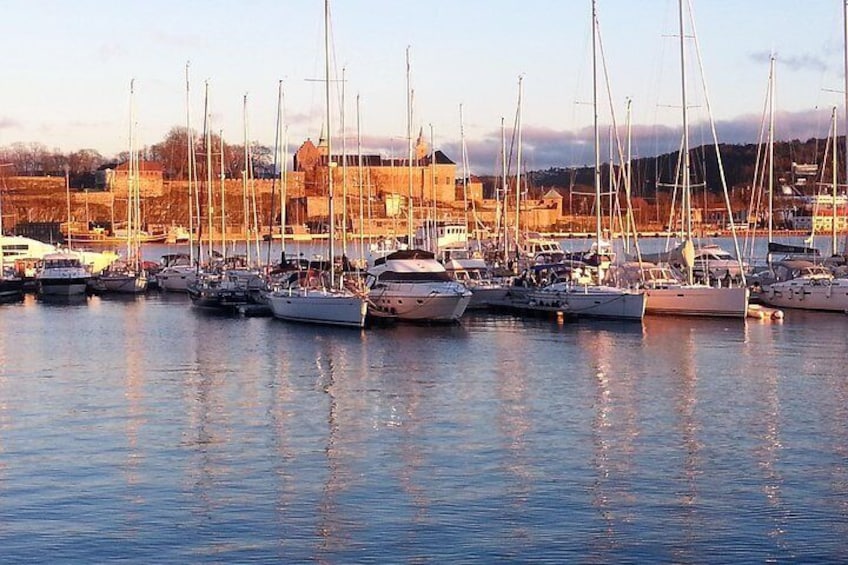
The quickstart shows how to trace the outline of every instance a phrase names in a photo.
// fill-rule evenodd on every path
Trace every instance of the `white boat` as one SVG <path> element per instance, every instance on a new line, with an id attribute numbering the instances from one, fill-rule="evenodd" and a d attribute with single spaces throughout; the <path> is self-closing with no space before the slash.
<path id="1" fill-rule="evenodd" d="M 345 288 L 342 280 L 337 280 L 335 274 L 335 228 L 333 198 L 333 180 L 332 167 L 334 158 L 332 150 L 330 91 L 329 56 L 329 0 L 325 0 L 324 21 L 325 47 L 325 104 L 327 131 L 327 153 L 329 209 L 329 233 L 328 237 L 329 259 L 326 272 L 306 279 L 304 286 L 300 284 L 300 279 L 293 281 L 285 287 L 265 295 L 275 317 L 289 321 L 320 324 L 360 327 L 364 327 L 367 310 L 367 304 L 364 294 L 355 293 Z M 278 131 L 283 128 L 282 123 L 278 121 Z M 346 159 L 342 154 L 342 163 Z M 281 95 L 278 100 L 281 104 Z"/>
<path id="2" fill-rule="evenodd" d="M 590 283 L 580 278 L 586 269 L 580 268 L 573 269 L 574 276 L 563 280 L 555 280 L 546 286 L 526 292 L 527 306 L 530 310 L 562 312 L 566 316 L 630 320 L 641 320 L 645 314 L 646 296 L 638 291 L 603 285 L 605 261 L 599 260 L 596 265 L 585 264 L 591 271 Z M 594 138 L 595 142 L 594 187 L 596 202 L 601 202 L 599 136 L 598 115 L 596 110 L 594 114 Z M 595 217 L 596 223 L 594 248 L 598 256 L 606 244 L 602 238 L 601 208 L 598 204 L 595 208 Z M 596 4 L 592 1 L 592 24 L 593 62 L 597 59 L 597 25 Z M 597 67 L 593 63 L 593 107 L 597 110 Z"/>
<path id="3" fill-rule="evenodd" d="M 141 254 L 141 241 L 146 239 L 146 234 L 141 229 L 141 210 L 139 168 L 138 155 L 135 136 L 134 79 L 130 83 L 130 113 L 129 146 L 127 166 L 127 223 L 123 235 L 126 241 L 126 259 L 113 262 L 95 278 L 94 287 L 98 292 L 130 294 L 144 293 L 148 287 L 148 276 L 142 265 Z M 116 235 L 122 230 L 115 230 Z"/>
<path id="4" fill-rule="evenodd" d="M 642 292 L 595 284 L 582 284 L 570 281 L 562 281 L 528 292 L 528 306 L 532 309 L 537 310 L 561 312 L 568 316 L 626 320 L 641 320 L 645 315 L 646 297 Z"/>
<path id="5" fill-rule="evenodd" d="M 332 288 L 325 285 L 326 280 L 322 276 L 318 276 L 310 270 L 294 272 L 285 284 L 265 295 L 274 317 L 288 321 L 362 328 L 365 324 L 368 304 L 362 295 L 345 289 Z"/>
<path id="6" fill-rule="evenodd" d="M 763 287 L 759 295 L 760 301 L 769 306 L 780 308 L 788 308 L 839 312 L 848 313 L 848 279 L 834 277 L 828 269 L 823 266 L 810 263 L 809 265 L 800 269 L 794 278 L 769 284 Z"/>
<path id="7" fill-rule="evenodd" d="M 437 254 L 443 250 L 464 249 L 468 247 L 469 241 L 467 226 L 461 222 L 441 220 L 425 220 L 423 224 L 416 231 L 414 239 L 414 247 L 420 249 L 435 249 Z"/>
<path id="8" fill-rule="evenodd" d="M 746 266 L 717 245 L 696 245 L 693 238 L 691 222 L 691 196 L 687 93 L 684 41 L 688 34 L 684 28 L 682 1 L 679 5 L 680 27 L 681 78 L 683 139 L 679 162 L 679 186 L 682 193 L 681 203 L 684 235 L 682 243 L 670 251 L 655 254 L 651 257 L 642 253 L 639 261 L 617 267 L 611 274 L 619 285 L 640 290 L 646 297 L 646 313 L 653 314 L 729 317 L 744 319 L 747 315 L 750 293 L 744 285 Z M 652 261 L 666 265 L 673 265 L 680 271 L 674 271 L 668 267 L 651 264 Z"/>
<path id="9" fill-rule="evenodd" d="M 161 291 L 180 292 L 186 292 L 189 286 L 197 280 L 197 270 L 196 266 L 192 265 L 190 256 L 183 253 L 163 255 L 160 261 L 161 268 L 156 274 L 157 283 Z"/>
<path id="10" fill-rule="evenodd" d="M 642 290 L 646 297 L 645 314 L 661 314 L 670 315 L 745 318 L 748 310 L 749 292 L 747 288 L 730 286 L 726 287 L 714 287 L 697 283 L 689 284 L 684 282 L 667 266 L 644 263 L 627 263 L 617 267 L 609 274 L 616 286 Z"/>
<path id="11" fill-rule="evenodd" d="M 366 285 L 368 289 L 369 313 L 376 317 L 393 317 L 403 321 L 440 322 L 454 322 L 459 320 L 471 301 L 472 293 L 462 284 L 451 279 L 443 265 L 437 261 L 432 253 L 421 250 L 405 250 L 395 252 L 377 260 L 374 266 L 368 270 Z"/>
<path id="12" fill-rule="evenodd" d="M 444 261 L 446 271 L 452 279 L 463 284 L 466 288 L 472 292 L 472 296 L 467 308 L 468 310 L 488 308 L 493 305 L 501 304 L 505 301 L 510 285 L 510 281 L 506 279 L 500 280 L 492 276 L 489 267 L 483 259 L 477 258 L 461 258 L 452 256 Z"/>
<path id="13" fill-rule="evenodd" d="M 57 295 L 62 296 L 81 295 L 86 292 L 86 288 L 92 276 L 90 272 L 81 262 L 78 254 L 71 252 L 44 255 L 42 267 L 36 276 L 39 294 L 46 295 Z"/>
<path id="14" fill-rule="evenodd" d="M 116 261 L 98 275 L 93 282 L 93 286 L 97 292 L 128 294 L 136 294 L 145 292 L 148 287 L 148 278 L 146 273 L 142 270 L 137 271 L 130 265 L 122 261 Z"/>

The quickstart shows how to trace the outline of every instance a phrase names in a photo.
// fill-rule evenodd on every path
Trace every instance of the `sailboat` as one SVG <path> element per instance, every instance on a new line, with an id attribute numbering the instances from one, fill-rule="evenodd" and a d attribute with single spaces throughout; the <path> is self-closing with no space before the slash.
<path id="1" fill-rule="evenodd" d="M 335 228 L 333 198 L 333 162 L 332 147 L 330 91 L 329 0 L 325 0 L 324 6 L 325 42 L 325 95 L 327 134 L 327 156 L 329 219 L 329 272 L 303 277 L 297 273 L 283 285 L 267 294 L 267 300 L 275 317 L 289 321 L 364 328 L 367 311 L 367 301 L 362 294 L 345 288 L 341 280 L 337 283 L 335 273 Z"/>
<path id="2" fill-rule="evenodd" d="M 646 295 L 638 291 L 610 286 L 603 284 L 604 276 L 604 262 L 599 261 L 589 281 L 582 280 L 576 276 L 558 280 L 539 289 L 530 291 L 527 296 L 530 309 L 548 311 L 555 310 L 569 316 L 629 320 L 641 320 L 645 314 Z M 594 146 L 595 161 L 594 170 L 594 184 L 596 203 L 596 228 L 594 248 L 600 253 L 605 243 L 602 237 L 600 179 L 600 142 L 598 120 L 597 32 L 598 22 L 595 0 L 592 0 L 593 86 Z"/>
<path id="3" fill-rule="evenodd" d="M 749 290 L 743 286 L 712 286 L 695 281 L 695 270 L 701 268 L 705 273 L 711 268 L 715 268 L 715 261 L 708 263 L 707 257 L 712 253 L 716 258 L 721 256 L 716 249 L 705 247 L 696 252 L 692 234 L 690 184 L 690 165 L 685 47 L 686 32 L 684 22 L 683 2 L 679 0 L 679 26 L 683 140 L 681 150 L 681 160 L 680 183 L 683 205 L 684 242 L 669 254 L 659 254 L 653 258 L 683 265 L 685 272 L 685 279 L 681 281 L 676 272 L 658 260 L 656 265 L 646 260 L 647 255 L 637 254 L 637 260 L 617 268 L 613 273 L 618 285 L 640 288 L 646 297 L 646 313 L 671 315 L 745 318 L 748 312 Z M 725 272 L 736 272 L 737 261 L 730 259 L 721 263 Z"/>
<path id="4" fill-rule="evenodd" d="M 189 286 L 197 280 L 197 270 L 194 241 L 195 235 L 194 201 L 195 197 L 193 189 L 196 189 L 196 155 L 195 138 L 191 128 L 189 67 L 187 63 L 185 72 L 186 78 L 186 119 L 188 200 L 187 204 L 188 218 L 188 255 L 182 254 L 174 254 L 162 257 L 162 268 L 156 275 L 159 288 L 164 291 L 186 292 Z"/>
<path id="5" fill-rule="evenodd" d="M 141 235 L 139 164 L 135 132 L 134 79 L 130 83 L 130 118 L 128 164 L 127 175 L 127 214 L 126 259 L 112 264 L 97 277 L 96 288 L 99 292 L 118 293 L 142 293 L 146 291 L 148 286 L 148 279 L 146 271 L 142 268 L 140 233 Z"/>
<path id="6" fill-rule="evenodd" d="M 762 286 L 759 296 L 761 302 L 772 307 L 829 311 L 848 313 L 848 279 L 835 277 L 825 266 L 802 260 L 785 261 L 784 268 L 791 268 L 792 272 L 788 280 L 779 280 Z M 830 139 L 832 143 L 832 192 L 833 204 L 832 253 L 836 256 L 836 219 L 835 215 L 837 190 L 837 153 L 836 149 L 837 131 L 837 112 L 835 106 L 832 111 Z"/>

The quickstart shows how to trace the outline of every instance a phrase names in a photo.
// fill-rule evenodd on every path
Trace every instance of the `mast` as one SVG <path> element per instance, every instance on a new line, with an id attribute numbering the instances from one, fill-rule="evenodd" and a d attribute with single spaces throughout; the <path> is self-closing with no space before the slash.
<path id="1" fill-rule="evenodd" d="M 250 152 L 249 154 L 247 103 L 247 94 L 245 94 L 243 100 L 243 136 L 244 140 L 243 155 L 243 207 L 243 217 L 245 236 L 246 259 L 249 265 L 251 261 L 250 245 L 251 247 L 250 228 L 250 213 L 248 189 L 248 171 L 250 167 Z"/>
<path id="2" fill-rule="evenodd" d="M 468 214 L 468 169 L 467 148 L 464 133 L 463 106 L 461 103 L 459 107 L 460 126 L 461 148 L 463 178 L 462 182 L 463 190 L 463 211 L 464 224 L 466 228 L 466 232 L 468 232 L 469 217 Z M 476 234 L 476 221 L 475 223 L 475 236 Z"/>
<path id="3" fill-rule="evenodd" d="M 598 99 L 597 52 L 597 10 L 596 1 L 592 0 L 592 62 L 593 84 L 593 128 L 594 150 L 594 179 L 595 201 L 595 232 L 597 252 L 600 253 L 602 233 L 601 198 L 600 187 L 601 183 L 600 162 L 600 137 L 598 115 Z M 600 263 L 599 265 L 598 280 L 603 280 L 603 273 L 600 272 Z"/>
<path id="4" fill-rule="evenodd" d="M 130 82 L 130 113 L 128 139 L 129 151 L 128 150 L 127 217 L 127 237 L 126 241 L 127 247 L 127 263 L 134 266 L 135 261 L 134 257 L 133 236 L 135 232 L 136 190 L 135 190 L 137 170 L 137 159 L 134 135 L 134 123 L 135 119 L 134 98 L 134 77 Z M 69 234 L 70 232 L 70 222 L 69 224 Z"/>
<path id="5" fill-rule="evenodd" d="M 406 50 L 406 72 L 407 94 L 407 134 L 408 156 L 408 224 L 407 228 L 408 244 L 408 248 L 412 249 L 414 236 L 413 229 L 413 173 L 412 164 L 413 156 L 412 133 L 412 95 L 410 77 L 410 47 L 408 46 Z"/>
<path id="6" fill-rule="evenodd" d="M 329 234 L 328 233 L 329 245 L 330 288 L 335 288 L 334 264 L 335 260 L 335 243 L 333 187 L 332 152 L 332 136 L 330 102 L 330 60 L 329 37 L 329 0 L 325 0 L 325 105 L 327 129 L 327 152 L 328 192 Z"/>
<path id="7" fill-rule="evenodd" d="M 284 123 L 283 90 L 282 79 L 278 83 L 278 100 L 276 137 L 278 141 L 275 150 L 275 158 L 280 155 L 279 169 L 281 187 L 280 192 L 280 198 L 281 218 L 280 223 L 281 245 L 281 263 L 285 263 L 285 253 L 286 249 L 285 238 L 286 212 L 286 199 L 287 195 L 286 178 L 286 154 L 285 150 L 281 150 L 281 143 L 284 136 Z M 269 237 L 268 262 L 270 266 L 270 252 L 271 242 L 273 238 Z M 273 208 L 270 226 L 270 233 L 273 234 Z"/>
<path id="8" fill-rule="evenodd" d="M 848 185 L 848 0 L 844 0 L 843 5 L 843 47 L 844 51 L 843 55 L 844 65 L 844 107 L 846 124 L 845 147 L 845 181 Z M 845 248 L 843 253 L 848 255 L 848 237 L 846 237 Z"/>
<path id="9" fill-rule="evenodd" d="M 501 154 L 502 164 L 501 195 L 497 202 L 498 209 L 497 214 L 499 224 L 497 232 L 499 238 L 501 234 L 501 227 L 503 230 L 503 245 L 504 261 L 508 264 L 508 257 L 509 253 L 505 209 L 506 209 L 508 172 L 507 162 L 506 145 L 505 122 L 504 117 L 501 117 Z"/>
<path id="10" fill-rule="evenodd" d="M 342 254 L 346 256 L 347 248 L 347 235 L 348 218 L 347 209 L 348 205 L 347 188 L 347 164 L 346 141 L 347 137 L 346 133 L 345 112 L 345 81 L 346 67 L 342 67 L 341 92 L 341 109 L 340 113 L 342 142 L 342 190 L 343 194 L 342 211 L 342 219 L 341 240 Z"/>
<path id="11" fill-rule="evenodd" d="M 68 250 L 72 251 L 71 208 L 70 190 L 69 181 L 69 169 L 67 163 L 64 168 L 65 176 L 66 199 L 67 203 L 67 238 Z"/>
<path id="12" fill-rule="evenodd" d="M 222 256 L 226 259 L 226 199 L 224 161 L 224 150 L 223 131 L 219 129 L 219 147 L 220 155 L 219 159 L 220 167 L 219 177 L 220 183 L 221 205 L 221 248 Z M 249 242 L 246 242 L 247 256 L 248 263 L 250 262 Z"/>
<path id="13" fill-rule="evenodd" d="M 360 95 L 357 93 L 356 100 L 357 155 L 357 174 L 359 198 L 359 258 L 361 263 L 365 260 L 364 248 L 364 220 L 363 191 L 363 158 L 362 151 L 361 128 L 360 99 Z"/>
<path id="14" fill-rule="evenodd" d="M 194 171 L 193 172 L 194 141 L 191 129 L 190 110 L 190 81 L 189 74 L 190 62 L 187 62 L 185 68 L 186 96 L 186 128 L 187 150 L 188 208 L 189 255 L 191 265 L 195 264 L 194 247 L 194 230 L 192 182 Z"/>
<path id="15" fill-rule="evenodd" d="M 769 104 L 768 148 L 768 160 L 769 164 L 768 175 L 768 242 L 773 242 L 773 225 L 774 203 L 773 186 L 774 176 L 774 106 L 775 90 L 774 86 L 775 80 L 775 58 L 773 54 L 770 59 L 769 94 L 768 100 Z"/>
<path id="16" fill-rule="evenodd" d="M 432 210 L 432 239 L 431 244 L 434 253 L 438 252 L 438 239 L 437 216 L 436 193 L 436 170 L 435 147 L 434 126 L 430 123 L 431 145 L 431 161 L 430 165 L 431 171 Z"/>
<path id="17" fill-rule="evenodd" d="M 683 9 L 683 0 L 679 0 L 679 37 L 681 81 L 682 119 L 683 134 L 681 184 L 684 236 L 685 242 L 691 242 L 692 237 L 690 190 L 690 163 L 688 129 L 688 114 L 686 80 L 685 41 L 685 33 Z M 687 283 L 693 284 L 693 273 L 692 266 L 687 260 Z"/>
<path id="18" fill-rule="evenodd" d="M 519 242 L 520 232 L 520 209 L 521 187 L 521 158 L 522 156 L 521 129 L 523 82 L 523 75 L 519 75 L 518 84 L 518 97 L 516 123 L 517 135 L 517 159 L 516 180 L 515 197 L 516 201 L 514 237 L 515 241 L 515 271 L 517 274 L 518 264 L 518 258 L 520 255 L 520 246 Z"/>
<path id="19" fill-rule="evenodd" d="M 206 160 L 207 209 L 208 237 L 208 258 L 210 266 L 213 258 L 213 237 L 212 233 L 213 227 L 213 219 L 214 211 L 212 189 L 212 154 L 211 133 L 209 108 L 208 104 L 209 84 L 208 79 L 205 83 L 204 108 L 204 129 Z"/>
<path id="20" fill-rule="evenodd" d="M 831 240 L 831 256 L 837 255 L 837 200 L 837 191 L 838 187 L 837 180 L 837 141 L 838 137 L 837 132 L 837 109 L 834 105 L 832 113 L 833 148 L 832 163 L 832 197 Z"/>

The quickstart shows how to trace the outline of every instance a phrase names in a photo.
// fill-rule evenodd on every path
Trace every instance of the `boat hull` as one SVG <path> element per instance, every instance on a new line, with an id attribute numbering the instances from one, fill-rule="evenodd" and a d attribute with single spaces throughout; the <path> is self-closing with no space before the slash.
<path id="1" fill-rule="evenodd" d="M 643 293 L 602 286 L 578 285 L 569 286 L 551 285 L 551 287 L 543 288 L 529 293 L 528 308 L 547 311 L 560 311 L 567 316 L 627 320 L 640 320 L 644 317 L 647 300 Z"/>
<path id="2" fill-rule="evenodd" d="M 186 292 L 189 286 L 197 280 L 196 270 L 192 267 L 188 267 L 185 269 L 165 268 L 157 274 L 157 279 L 160 290 L 175 292 Z"/>
<path id="3" fill-rule="evenodd" d="M 43 295 L 58 296 L 66 296 L 81 295 L 85 294 L 90 277 L 79 277 L 57 278 L 42 277 L 38 281 L 38 285 L 39 293 Z"/>
<path id="4" fill-rule="evenodd" d="M 762 290 L 760 297 L 761 302 L 771 307 L 811 310 L 827 311 L 848 313 L 848 279 L 814 279 L 800 280 L 795 279 L 772 284 Z"/>
<path id="5" fill-rule="evenodd" d="M 97 283 L 96 287 L 98 291 L 110 293 L 137 294 L 145 292 L 148 287 L 148 280 L 146 276 L 129 273 L 115 273 L 113 274 L 104 274 L 97 278 Z"/>
<path id="6" fill-rule="evenodd" d="M 379 318 L 391 317 L 401 321 L 447 323 L 459 321 L 472 299 L 472 293 L 459 283 L 434 284 L 395 283 L 383 284 L 378 288 L 372 289 L 369 293 L 369 311 L 372 316 Z"/>
<path id="7" fill-rule="evenodd" d="M 668 288 L 647 289 L 643 291 L 646 297 L 646 314 L 717 317 L 746 318 L 749 299 L 749 290 L 742 287 L 713 287 L 702 285 L 682 285 Z"/>
<path id="8" fill-rule="evenodd" d="M 332 292 L 321 290 L 293 289 L 273 292 L 268 295 L 268 302 L 275 317 L 286 321 L 360 328 L 364 326 L 367 310 L 367 302 L 362 298 L 353 294 Z"/>
<path id="9" fill-rule="evenodd" d="M 0 277 L 0 301 L 12 301 L 22 297 L 24 288 L 24 283 L 23 279 L 16 277 Z"/>

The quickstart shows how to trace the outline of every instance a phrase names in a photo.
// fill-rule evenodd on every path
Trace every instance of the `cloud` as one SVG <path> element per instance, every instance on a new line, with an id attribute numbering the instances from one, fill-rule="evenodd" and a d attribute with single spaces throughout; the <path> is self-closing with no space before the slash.
<path id="1" fill-rule="evenodd" d="M 0 130 L 7 129 L 12 129 L 17 128 L 21 126 L 20 122 L 12 118 L 6 117 L 0 117 Z"/>
<path id="2" fill-rule="evenodd" d="M 558 130 L 540 127 L 528 127 L 522 131 L 522 153 L 523 169 L 536 170 L 551 168 L 591 165 L 594 161 L 594 136 L 592 126 L 569 130 Z M 631 150 L 633 158 L 648 157 L 678 151 L 682 142 L 681 128 L 664 125 L 635 124 L 631 129 Z M 819 109 L 810 109 L 796 112 L 777 112 L 775 118 L 777 140 L 824 138 L 827 134 L 830 112 Z M 471 171 L 477 174 L 501 174 L 501 143 L 499 130 L 466 142 Z M 759 142 L 762 117 L 749 114 L 730 119 L 717 121 L 715 126 L 720 144 L 750 144 Z M 697 122 L 690 125 L 690 146 L 711 145 L 713 140 L 709 122 Z M 442 144 L 439 148 L 461 165 L 461 148 L 458 140 Z M 606 126 L 602 126 L 600 149 L 602 163 L 608 160 L 609 144 Z M 622 149 L 626 151 L 626 140 L 621 138 Z M 512 132 L 507 132 L 508 139 Z M 512 161 L 514 170 L 515 157 Z"/>

